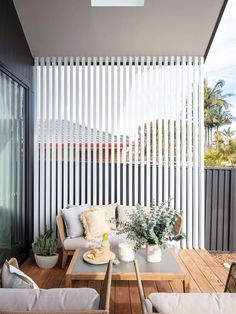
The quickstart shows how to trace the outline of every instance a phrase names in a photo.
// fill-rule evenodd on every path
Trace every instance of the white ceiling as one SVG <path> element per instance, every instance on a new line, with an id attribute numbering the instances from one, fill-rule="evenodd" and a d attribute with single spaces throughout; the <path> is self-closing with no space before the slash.
<path id="1" fill-rule="evenodd" d="M 129 55 L 133 56 L 183 55 L 204 55 L 209 42 L 224 0 L 145 0 L 145 7 L 103 7 L 91 8 L 90 0 L 14 0 L 15 5 L 33 56 L 117 56 Z"/>

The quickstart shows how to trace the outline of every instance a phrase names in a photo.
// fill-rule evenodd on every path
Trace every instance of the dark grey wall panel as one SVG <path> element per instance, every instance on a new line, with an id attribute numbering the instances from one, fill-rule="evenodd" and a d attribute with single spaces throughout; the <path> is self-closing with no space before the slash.
<path id="1" fill-rule="evenodd" d="M 33 88 L 33 59 L 20 22 L 12 0 L 1 0 L 0 3 L 0 61 L 3 66 L 20 80 L 32 90 Z"/>
<path id="2" fill-rule="evenodd" d="M 26 218 L 27 231 L 27 246 L 30 247 L 33 237 L 32 223 L 33 207 L 33 149 L 34 119 L 33 101 L 34 97 L 33 82 L 33 59 L 14 5 L 13 0 L 0 0 L 0 68 L 19 83 L 25 87 L 27 94 L 26 117 L 26 189 L 27 193 L 25 203 L 26 201 L 26 207 L 28 214 Z"/>
<path id="3" fill-rule="evenodd" d="M 222 168 L 206 168 L 205 173 L 205 241 L 207 249 L 213 251 L 236 251 L 236 169 Z"/>

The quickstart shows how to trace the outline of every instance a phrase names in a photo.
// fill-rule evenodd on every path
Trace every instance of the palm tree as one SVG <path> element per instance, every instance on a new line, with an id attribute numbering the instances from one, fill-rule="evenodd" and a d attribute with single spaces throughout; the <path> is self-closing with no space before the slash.
<path id="1" fill-rule="evenodd" d="M 225 80 L 218 80 L 212 88 L 208 85 L 206 78 L 204 81 L 204 121 L 206 132 L 206 143 L 209 147 L 212 143 L 212 131 L 214 128 L 219 129 L 219 126 L 227 124 L 231 124 L 234 118 L 228 109 L 231 105 L 226 99 L 234 95 L 230 93 L 226 94 L 223 94 L 223 88 L 225 85 Z"/>
<path id="2" fill-rule="evenodd" d="M 224 143 L 223 135 L 221 131 L 216 131 L 214 134 L 214 143 L 216 147 L 217 152 L 219 152 L 221 148 Z"/>
<path id="3" fill-rule="evenodd" d="M 229 128 L 223 130 L 223 135 L 227 143 L 229 143 L 235 134 L 235 131 L 233 131 L 232 132 L 231 127 L 227 127 Z"/>
<path id="4" fill-rule="evenodd" d="M 230 111 L 225 109 L 221 107 L 215 107 L 214 110 L 214 119 L 213 117 L 214 122 L 214 126 L 218 132 L 220 126 L 231 124 L 234 119 L 234 117 Z"/>

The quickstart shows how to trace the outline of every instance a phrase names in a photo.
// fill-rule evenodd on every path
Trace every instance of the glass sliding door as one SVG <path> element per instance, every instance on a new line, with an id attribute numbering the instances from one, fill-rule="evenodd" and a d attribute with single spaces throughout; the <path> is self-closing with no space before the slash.
<path id="1" fill-rule="evenodd" d="M 25 202 L 25 116 L 26 92 L 25 88 L 20 85 L 15 81 L 0 70 L 0 265 L 7 258 L 14 256 L 20 257 L 25 251 L 25 219 L 26 215 Z"/>

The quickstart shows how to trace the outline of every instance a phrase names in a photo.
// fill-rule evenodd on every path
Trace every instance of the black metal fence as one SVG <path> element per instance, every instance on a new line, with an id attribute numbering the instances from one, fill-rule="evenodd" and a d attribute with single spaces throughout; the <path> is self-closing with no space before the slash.
<path id="1" fill-rule="evenodd" d="M 205 168 L 205 243 L 206 249 L 213 251 L 236 251 L 236 169 L 232 168 Z"/>

